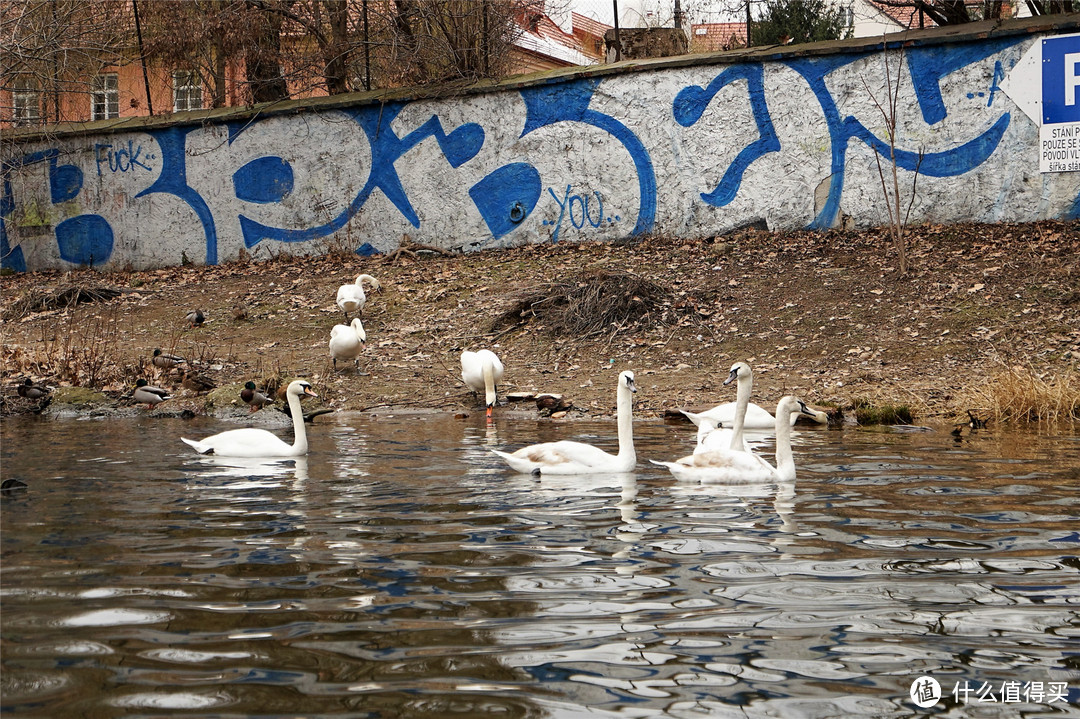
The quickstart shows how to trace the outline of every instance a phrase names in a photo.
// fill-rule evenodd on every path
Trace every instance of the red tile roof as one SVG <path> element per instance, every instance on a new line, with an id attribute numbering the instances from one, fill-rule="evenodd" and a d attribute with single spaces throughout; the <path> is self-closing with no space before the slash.
<path id="1" fill-rule="evenodd" d="M 734 47 L 745 47 L 747 42 L 746 24 L 739 22 L 727 22 L 725 23 L 709 23 L 695 24 L 691 25 L 690 44 L 692 52 L 710 52 L 730 49 Z"/>

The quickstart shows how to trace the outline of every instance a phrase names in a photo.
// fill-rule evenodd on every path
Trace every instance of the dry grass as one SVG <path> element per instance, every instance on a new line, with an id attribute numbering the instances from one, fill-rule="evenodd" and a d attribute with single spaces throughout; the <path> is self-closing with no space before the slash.
<path id="1" fill-rule="evenodd" d="M 660 315 L 659 309 L 666 304 L 670 304 L 667 291 L 657 284 L 630 273 L 591 271 L 549 283 L 537 289 L 528 291 L 516 299 L 511 307 L 493 322 L 492 329 L 497 330 L 534 321 L 547 332 L 557 336 L 583 338 L 633 325 L 653 315 Z"/>
<path id="2" fill-rule="evenodd" d="M 974 407 L 999 421 L 1030 421 L 1035 422 L 1080 420 L 1080 373 L 1071 367 L 1057 373 L 1038 373 L 1029 366 L 1002 363 L 1002 367 L 984 384 L 968 389 L 959 402 L 960 406 Z"/>

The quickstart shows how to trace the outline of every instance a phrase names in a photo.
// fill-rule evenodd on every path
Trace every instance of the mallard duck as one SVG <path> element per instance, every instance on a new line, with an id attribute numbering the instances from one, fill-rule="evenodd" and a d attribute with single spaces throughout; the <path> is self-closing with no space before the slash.
<path id="1" fill-rule="evenodd" d="M 476 352 L 466 351 L 461 354 L 462 379 L 469 388 L 475 393 L 485 392 L 486 417 L 490 417 L 497 398 L 497 383 L 502 380 L 504 372 L 504 366 L 496 355 L 491 350 L 483 349 Z"/>
<path id="2" fill-rule="evenodd" d="M 354 367 L 358 365 L 358 357 L 366 340 L 366 333 L 360 319 L 355 317 L 349 325 L 336 325 L 332 328 L 329 343 L 329 348 L 335 371 L 337 360 L 354 360 Z"/>
<path id="3" fill-rule="evenodd" d="M 163 352 L 160 348 L 153 349 L 152 364 L 157 367 L 165 369 L 171 369 L 181 364 L 186 363 L 186 359 L 178 355 Z"/>
<path id="4" fill-rule="evenodd" d="M 272 399 L 256 389 L 256 384 L 252 381 L 247 381 L 244 387 L 240 394 L 242 400 L 251 407 L 251 412 L 257 411 L 267 404 L 272 403 Z"/>
<path id="5" fill-rule="evenodd" d="M 156 404 L 171 398 L 167 390 L 155 386 L 149 385 L 146 379 L 139 378 L 136 383 L 136 386 L 132 394 L 133 398 L 137 401 L 142 403 L 146 403 L 148 409 L 152 409 Z"/>
<path id="6" fill-rule="evenodd" d="M 206 377 L 189 370 L 185 370 L 183 376 L 181 384 L 187 390 L 197 393 L 204 393 L 215 389 L 216 385 L 213 381 Z"/>
<path id="7" fill-rule="evenodd" d="M 205 318 L 204 312 L 200 309 L 193 309 L 186 315 L 186 319 L 190 326 L 192 328 L 203 325 Z"/>
<path id="8" fill-rule="evenodd" d="M 381 287 L 380 283 L 372 276 L 365 274 L 360 274 L 353 283 L 340 286 L 337 295 L 337 305 L 345 314 L 345 321 L 349 323 L 349 313 L 361 314 L 366 302 L 366 297 L 363 287 L 363 282 L 368 281 L 372 286 L 372 291 L 379 291 Z"/>
<path id="9" fill-rule="evenodd" d="M 287 395 L 294 432 L 294 441 L 292 445 L 287 444 L 277 436 L 266 430 L 254 428 L 245 428 L 226 431 L 200 440 L 180 439 L 201 454 L 232 457 L 290 457 L 306 455 L 308 448 L 305 426 L 300 401 L 302 395 L 318 397 L 311 389 L 311 385 L 306 380 L 296 380 L 288 386 Z"/>
<path id="10" fill-rule="evenodd" d="M 563 475 L 606 473 L 624 473 L 632 471 L 636 464 L 636 455 L 633 443 L 632 418 L 632 393 L 636 392 L 633 372 L 625 371 L 619 374 L 617 392 L 617 420 L 619 453 L 613 455 L 591 445 L 574 441 L 557 441 L 528 446 L 511 453 L 492 450 L 515 470 L 521 473 Z"/>
<path id="11" fill-rule="evenodd" d="M 20 397 L 35 400 L 40 399 L 48 395 L 50 390 L 45 386 L 34 384 L 30 378 L 26 378 L 23 383 L 17 386 L 17 392 Z"/>

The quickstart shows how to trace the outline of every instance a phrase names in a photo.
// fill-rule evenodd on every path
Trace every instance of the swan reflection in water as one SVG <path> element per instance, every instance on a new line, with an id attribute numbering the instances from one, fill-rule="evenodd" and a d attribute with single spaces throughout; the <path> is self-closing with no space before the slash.
<path id="1" fill-rule="evenodd" d="M 259 458 L 221 457 L 213 455 L 206 455 L 199 457 L 197 464 L 200 468 L 194 476 L 201 479 L 230 478 L 242 478 L 254 481 L 262 479 L 283 479 L 292 478 L 297 482 L 305 482 L 308 478 L 308 458 L 304 456 L 291 458 Z M 239 487 L 230 485 L 233 489 Z M 266 486 L 265 482 L 258 483 Z M 273 486 L 279 486 L 275 482 Z"/>

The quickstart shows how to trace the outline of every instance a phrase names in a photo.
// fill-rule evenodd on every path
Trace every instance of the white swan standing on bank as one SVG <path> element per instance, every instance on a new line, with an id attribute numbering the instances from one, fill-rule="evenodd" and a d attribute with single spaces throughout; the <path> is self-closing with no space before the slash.
<path id="1" fill-rule="evenodd" d="M 358 366 L 358 357 L 366 340 L 366 332 L 360 319 L 355 317 L 349 325 L 336 325 L 332 328 L 329 343 L 329 348 L 335 371 L 337 368 L 335 363 L 339 360 L 346 361 L 351 359 L 354 363 L 354 367 Z"/>
<path id="2" fill-rule="evenodd" d="M 345 314 L 345 321 L 349 322 L 349 313 L 361 314 L 366 302 L 366 295 L 362 285 L 365 280 L 371 284 L 373 291 L 379 291 L 381 287 L 380 283 L 373 277 L 367 274 L 360 274 L 352 284 L 346 284 L 339 287 L 336 301 L 338 306 Z"/>
<path id="3" fill-rule="evenodd" d="M 211 454 L 224 457 L 246 457 L 253 458 L 294 457 L 306 455 L 308 448 L 305 426 L 300 401 L 302 395 L 318 397 L 311 389 L 311 384 L 304 380 L 296 380 L 289 384 L 286 394 L 292 420 L 294 433 L 294 440 L 291 446 L 269 431 L 256 428 L 245 428 L 226 431 L 200 440 L 181 439 L 201 454 Z"/>
<path id="4" fill-rule="evenodd" d="M 466 385 L 475 393 L 483 392 L 485 396 L 486 414 L 490 418 L 497 398 L 497 384 L 502 380 L 504 373 L 504 366 L 495 353 L 485 348 L 476 352 L 468 351 L 462 352 L 460 359 L 462 370 L 461 376 Z"/>
<path id="5" fill-rule="evenodd" d="M 618 377 L 617 399 L 618 455 L 613 455 L 590 445 L 573 441 L 558 441 L 528 446 L 511 453 L 491 450 L 506 461 L 513 469 L 521 473 L 570 475 L 574 474 L 623 473 L 632 471 L 636 464 L 636 455 L 633 443 L 632 414 L 632 394 L 636 392 L 633 371 L 623 371 Z"/>
<path id="6" fill-rule="evenodd" d="M 814 418 L 815 413 L 795 396 L 785 396 L 778 403 L 775 422 L 777 467 L 773 467 L 754 453 L 727 449 L 689 455 L 674 462 L 651 461 L 655 464 L 667 467 L 676 478 L 719 483 L 748 483 L 778 481 L 794 481 L 796 474 L 790 439 L 791 427 L 790 417 L 801 413 Z"/>

